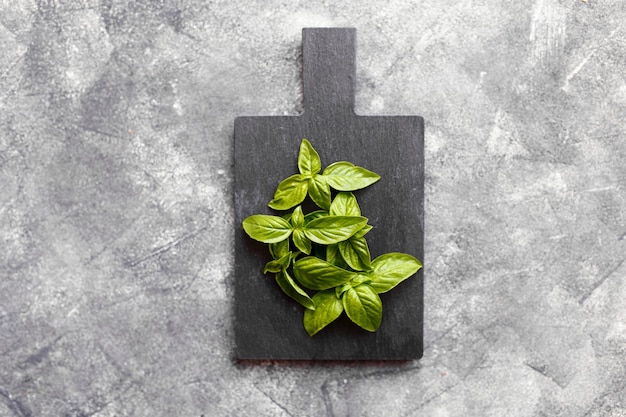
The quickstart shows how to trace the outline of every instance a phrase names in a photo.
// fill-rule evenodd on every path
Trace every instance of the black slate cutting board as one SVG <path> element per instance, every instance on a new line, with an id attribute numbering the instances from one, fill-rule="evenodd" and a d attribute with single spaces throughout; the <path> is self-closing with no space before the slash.
<path id="1" fill-rule="evenodd" d="M 356 51 L 356 30 L 352 28 L 304 28 L 303 33 L 303 74 L 304 112 L 298 116 L 282 116 L 238 117 L 235 121 L 235 270 L 234 277 L 235 299 L 235 357 L 242 360 L 282 359 L 287 360 L 407 360 L 421 358 L 423 349 L 423 276 L 421 271 L 389 292 L 381 295 L 383 310 L 382 324 L 377 332 L 371 333 L 359 328 L 348 320 L 345 314 L 313 337 L 308 336 L 302 325 L 303 307 L 283 294 L 271 274 L 263 275 L 263 266 L 271 259 L 266 245 L 250 240 L 241 227 L 242 219 L 254 214 L 277 214 L 267 207 L 280 180 L 297 173 L 297 154 L 302 138 L 307 138 L 319 153 L 324 167 L 335 161 L 345 160 L 374 171 L 382 177 L 380 181 L 364 190 L 355 192 L 363 213 L 375 228 L 366 236 L 373 258 L 387 252 L 405 252 L 423 261 L 423 194 L 424 176 L 423 153 L 424 121 L 420 116 L 361 116 L 354 113 L 354 91 Z"/>

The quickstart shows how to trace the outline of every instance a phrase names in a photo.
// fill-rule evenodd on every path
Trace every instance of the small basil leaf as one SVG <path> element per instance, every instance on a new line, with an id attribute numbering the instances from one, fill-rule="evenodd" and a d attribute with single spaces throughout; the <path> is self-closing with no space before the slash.
<path id="1" fill-rule="evenodd" d="M 344 309 L 349 318 L 356 324 L 366 330 L 372 332 L 376 331 L 380 325 L 382 317 L 382 303 L 377 293 L 367 284 L 364 284 L 348 289 L 344 294 L 342 298 Z"/>
<path id="2" fill-rule="evenodd" d="M 286 269 L 290 266 L 292 257 L 292 253 L 290 252 L 289 252 L 286 254 L 278 260 L 277 261 L 282 267 L 282 269 Z"/>
<path id="3" fill-rule="evenodd" d="M 351 268 L 357 271 L 364 271 L 370 268 L 371 258 L 367 242 L 364 237 L 358 238 L 354 236 L 345 241 L 337 243 L 339 250 L 342 257 Z"/>
<path id="4" fill-rule="evenodd" d="M 330 290 L 320 291 L 315 294 L 312 299 L 315 304 L 315 310 L 305 310 L 303 320 L 304 328 L 311 337 L 339 317 L 343 311 L 343 303 L 335 294 L 335 290 L 329 289 Z"/>
<path id="5" fill-rule="evenodd" d="M 355 277 L 355 273 L 336 267 L 328 262 L 315 257 L 310 256 L 297 260 L 294 264 L 294 274 L 296 279 L 303 285 L 308 288 L 315 290 L 324 290 L 338 286 L 348 282 Z"/>
<path id="6" fill-rule="evenodd" d="M 269 207 L 277 210 L 287 210 L 302 202 L 305 198 L 307 194 L 309 180 L 303 175 L 297 174 L 291 176 L 284 180 L 279 184 L 272 200 L 268 204 Z"/>
<path id="7" fill-rule="evenodd" d="M 340 268 L 344 269 L 348 269 L 349 267 L 348 265 L 342 257 L 339 250 L 338 244 L 334 244 L 326 246 L 326 253 L 325 257 L 328 262 Z"/>
<path id="8" fill-rule="evenodd" d="M 292 236 L 295 246 L 302 252 L 308 255 L 311 253 L 312 245 L 310 240 L 306 236 L 302 229 L 295 229 Z"/>
<path id="9" fill-rule="evenodd" d="M 293 226 L 294 228 L 298 228 L 304 225 L 304 217 L 301 206 L 297 206 L 294 210 L 291 217 L 290 222 Z"/>
<path id="10" fill-rule="evenodd" d="M 289 267 L 291 262 L 291 257 L 292 255 L 290 251 L 283 256 L 279 259 L 270 261 L 265 265 L 264 269 L 264 273 L 270 272 L 277 273 Z"/>
<path id="11" fill-rule="evenodd" d="M 415 274 L 422 266 L 421 262 L 412 256 L 404 253 L 388 253 L 378 257 L 371 262 L 371 270 L 368 274 L 372 281 L 370 285 L 378 293 L 383 293 L 389 291 L 401 282 Z"/>
<path id="12" fill-rule="evenodd" d="M 369 225 L 364 226 L 362 229 L 355 233 L 354 237 L 362 238 L 363 237 L 369 232 L 373 229 L 373 226 Z"/>
<path id="13" fill-rule="evenodd" d="M 264 274 L 269 272 L 272 273 L 277 273 L 279 272 L 284 268 L 278 260 L 273 260 L 265 264 L 265 266 L 263 272 Z"/>
<path id="14" fill-rule="evenodd" d="M 331 215 L 340 216 L 361 216 L 361 211 L 355 196 L 349 192 L 341 192 L 337 194 L 332 203 L 329 210 Z"/>
<path id="15" fill-rule="evenodd" d="M 276 260 L 281 258 L 285 255 L 289 253 L 289 238 L 284 240 L 277 243 L 271 243 L 270 242 L 269 247 L 270 255 L 271 253 L 273 259 L 277 259 Z"/>
<path id="16" fill-rule="evenodd" d="M 300 173 L 306 176 L 317 174 L 321 169 L 321 161 L 319 156 L 310 143 L 307 139 L 303 139 L 300 146 L 298 157 L 298 166 Z"/>
<path id="17" fill-rule="evenodd" d="M 278 216 L 264 215 L 253 215 L 243 220 L 242 224 L 245 231 L 252 239 L 266 243 L 278 243 L 288 238 L 292 231 L 292 228 L 288 221 Z"/>
<path id="18" fill-rule="evenodd" d="M 347 239 L 361 229 L 367 224 L 367 218 L 356 216 L 328 216 L 315 219 L 308 223 L 303 229 L 307 237 L 314 242 L 327 245 L 337 243 Z"/>
<path id="19" fill-rule="evenodd" d="M 276 281 L 279 286 L 283 291 L 283 292 L 306 308 L 309 310 L 315 310 L 315 303 L 303 289 L 298 286 L 296 282 L 292 279 L 286 271 L 282 271 L 276 274 Z"/>
<path id="20" fill-rule="evenodd" d="M 364 274 L 360 274 L 353 278 L 352 278 L 348 285 L 351 287 L 355 287 L 362 284 L 367 284 L 371 283 L 371 278 L 368 276 Z"/>
<path id="21" fill-rule="evenodd" d="M 311 198 L 319 207 L 323 209 L 328 210 L 331 204 L 331 193 L 330 188 L 326 180 L 322 175 L 316 174 L 309 181 L 308 193 Z"/>
<path id="22" fill-rule="evenodd" d="M 337 297 L 340 298 L 342 295 L 344 293 L 353 287 L 351 284 L 343 284 L 345 285 L 335 287 L 335 292 Z"/>
<path id="23" fill-rule="evenodd" d="M 341 161 L 330 165 L 324 170 L 323 174 L 327 179 L 329 185 L 333 188 L 339 191 L 352 191 L 364 188 L 374 183 L 380 179 L 379 175 L 364 168 L 356 166 L 351 163 L 345 161 Z"/>

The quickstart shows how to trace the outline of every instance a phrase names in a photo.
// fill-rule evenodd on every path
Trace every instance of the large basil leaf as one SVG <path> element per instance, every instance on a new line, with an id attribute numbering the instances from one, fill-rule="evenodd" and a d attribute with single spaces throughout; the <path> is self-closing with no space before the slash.
<path id="1" fill-rule="evenodd" d="M 370 253 L 366 239 L 363 237 L 357 238 L 359 237 L 352 236 L 348 240 L 337 243 L 339 250 L 342 257 L 351 268 L 358 271 L 364 271 L 370 268 L 371 258 Z"/>
<path id="2" fill-rule="evenodd" d="M 292 231 L 292 226 L 284 219 L 278 216 L 264 215 L 253 215 L 243 220 L 243 227 L 247 234 L 253 239 L 266 243 L 277 243 L 289 237 Z"/>
<path id="3" fill-rule="evenodd" d="M 344 309 L 349 318 L 356 324 L 366 330 L 372 332 L 376 331 L 380 325 L 382 317 L 382 303 L 377 293 L 367 284 L 362 284 L 347 290 L 343 295 L 342 300 Z"/>
<path id="4" fill-rule="evenodd" d="M 298 158 L 298 166 L 300 173 L 306 176 L 317 174 L 321 169 L 321 161 L 319 156 L 310 143 L 307 139 L 302 139 L 299 151 Z"/>
<path id="5" fill-rule="evenodd" d="M 307 194 L 309 179 L 305 176 L 301 174 L 295 174 L 280 182 L 272 200 L 268 204 L 269 207 L 277 210 L 287 210 L 300 203 L 304 200 Z"/>
<path id="6" fill-rule="evenodd" d="M 339 191 L 352 191 L 364 188 L 374 183 L 380 179 L 379 175 L 364 168 L 356 166 L 351 163 L 344 161 L 340 161 L 330 165 L 323 171 L 323 175 L 326 177 L 328 182 L 331 187 Z"/>
<path id="7" fill-rule="evenodd" d="M 305 329 L 310 336 L 312 336 L 339 317 L 343 311 L 343 305 L 341 300 L 335 295 L 335 291 L 332 289 L 323 291 L 319 291 L 311 298 L 315 304 L 315 310 L 305 310 L 304 315 L 303 322 Z"/>
<path id="8" fill-rule="evenodd" d="M 361 211 L 355 196 L 349 192 L 339 192 L 333 200 L 330 206 L 330 214 L 337 216 L 361 216 Z"/>
<path id="9" fill-rule="evenodd" d="M 328 245 L 340 242 L 347 239 L 361 229 L 367 224 L 367 218 L 358 216 L 328 216 L 315 219 L 306 224 L 303 230 L 309 239 L 316 243 Z"/>
<path id="10" fill-rule="evenodd" d="M 331 204 L 331 193 L 330 188 L 324 176 L 316 174 L 309 180 L 308 193 L 311 198 L 319 207 L 323 209 L 328 210 Z"/>
<path id="11" fill-rule="evenodd" d="M 296 301 L 309 310 L 315 310 L 316 306 L 315 303 L 303 289 L 298 286 L 296 282 L 292 279 L 286 271 L 281 271 L 276 274 L 276 281 L 279 286 L 283 291 L 283 292 Z"/>
<path id="12" fill-rule="evenodd" d="M 315 290 L 326 290 L 341 285 L 350 281 L 356 274 L 352 272 L 342 269 L 316 257 L 311 256 L 298 259 L 294 264 L 294 274 L 296 279 L 303 285 L 308 288 Z"/>
<path id="13" fill-rule="evenodd" d="M 401 282 L 415 274 L 422 266 L 421 262 L 412 256 L 407 254 L 394 252 L 385 254 L 378 257 L 371 262 L 371 270 L 368 274 L 372 280 L 371 285 L 374 290 L 378 293 L 383 293 L 389 291 Z"/>

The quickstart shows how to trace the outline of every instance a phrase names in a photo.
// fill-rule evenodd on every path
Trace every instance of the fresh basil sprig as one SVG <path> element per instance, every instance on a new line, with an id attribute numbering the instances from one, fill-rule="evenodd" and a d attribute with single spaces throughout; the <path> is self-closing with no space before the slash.
<path id="1" fill-rule="evenodd" d="M 268 205 L 275 210 L 287 210 L 301 203 L 306 198 L 307 192 L 311 198 L 320 208 L 329 210 L 331 202 L 330 186 L 339 191 L 352 191 L 364 188 L 379 180 L 380 176 L 372 172 L 344 161 L 329 165 L 320 175 L 321 167 L 321 159 L 308 140 L 303 139 L 301 143 L 298 158 L 298 168 L 300 173 L 289 177 L 279 184 L 273 198 Z"/>
<path id="2" fill-rule="evenodd" d="M 277 284 L 284 293 L 305 307 L 303 322 L 305 330 L 312 336 L 338 318 L 344 311 L 350 320 L 367 331 L 375 332 L 381 324 L 383 307 L 379 294 L 387 292 L 416 273 L 422 266 L 419 260 L 408 254 L 394 252 L 383 254 L 372 260 L 365 235 L 373 228 L 362 214 L 353 191 L 364 188 L 378 181 L 381 177 L 373 172 L 345 161 L 334 162 L 323 170 L 320 157 L 308 140 L 302 139 L 297 160 L 299 173 L 291 176 L 280 182 L 274 196 L 267 206 L 276 210 L 294 210 L 282 216 L 258 214 L 247 217 L 242 224 L 244 230 L 252 239 L 269 244 L 269 249 L 272 259 L 264 266 L 264 273 L 274 273 Z M 300 206 L 307 196 L 321 209 L 305 214 Z M 306 290 L 316 291 L 312 297 Z M 290 250 L 292 242 L 296 251 Z"/>
<path id="3" fill-rule="evenodd" d="M 338 243 L 349 238 L 364 227 L 367 223 L 367 218 L 360 216 L 325 216 L 316 218 L 307 223 L 304 222 L 304 216 L 300 205 L 294 211 L 289 222 L 281 217 L 269 215 L 254 215 L 247 218 L 243 222 L 244 231 L 252 238 L 264 243 L 277 243 L 283 241 L 293 234 L 294 243 L 298 249 L 309 255 L 311 247 L 310 241 L 326 245 Z"/>

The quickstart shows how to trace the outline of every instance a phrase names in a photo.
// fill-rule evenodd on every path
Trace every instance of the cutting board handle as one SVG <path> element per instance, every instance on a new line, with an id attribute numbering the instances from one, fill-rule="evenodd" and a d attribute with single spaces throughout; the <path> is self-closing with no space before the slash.
<path id="1" fill-rule="evenodd" d="M 304 28 L 302 37 L 303 69 L 303 90 L 304 112 L 323 113 L 332 113 L 346 109 L 354 111 L 355 84 L 356 70 L 356 28 Z"/>

